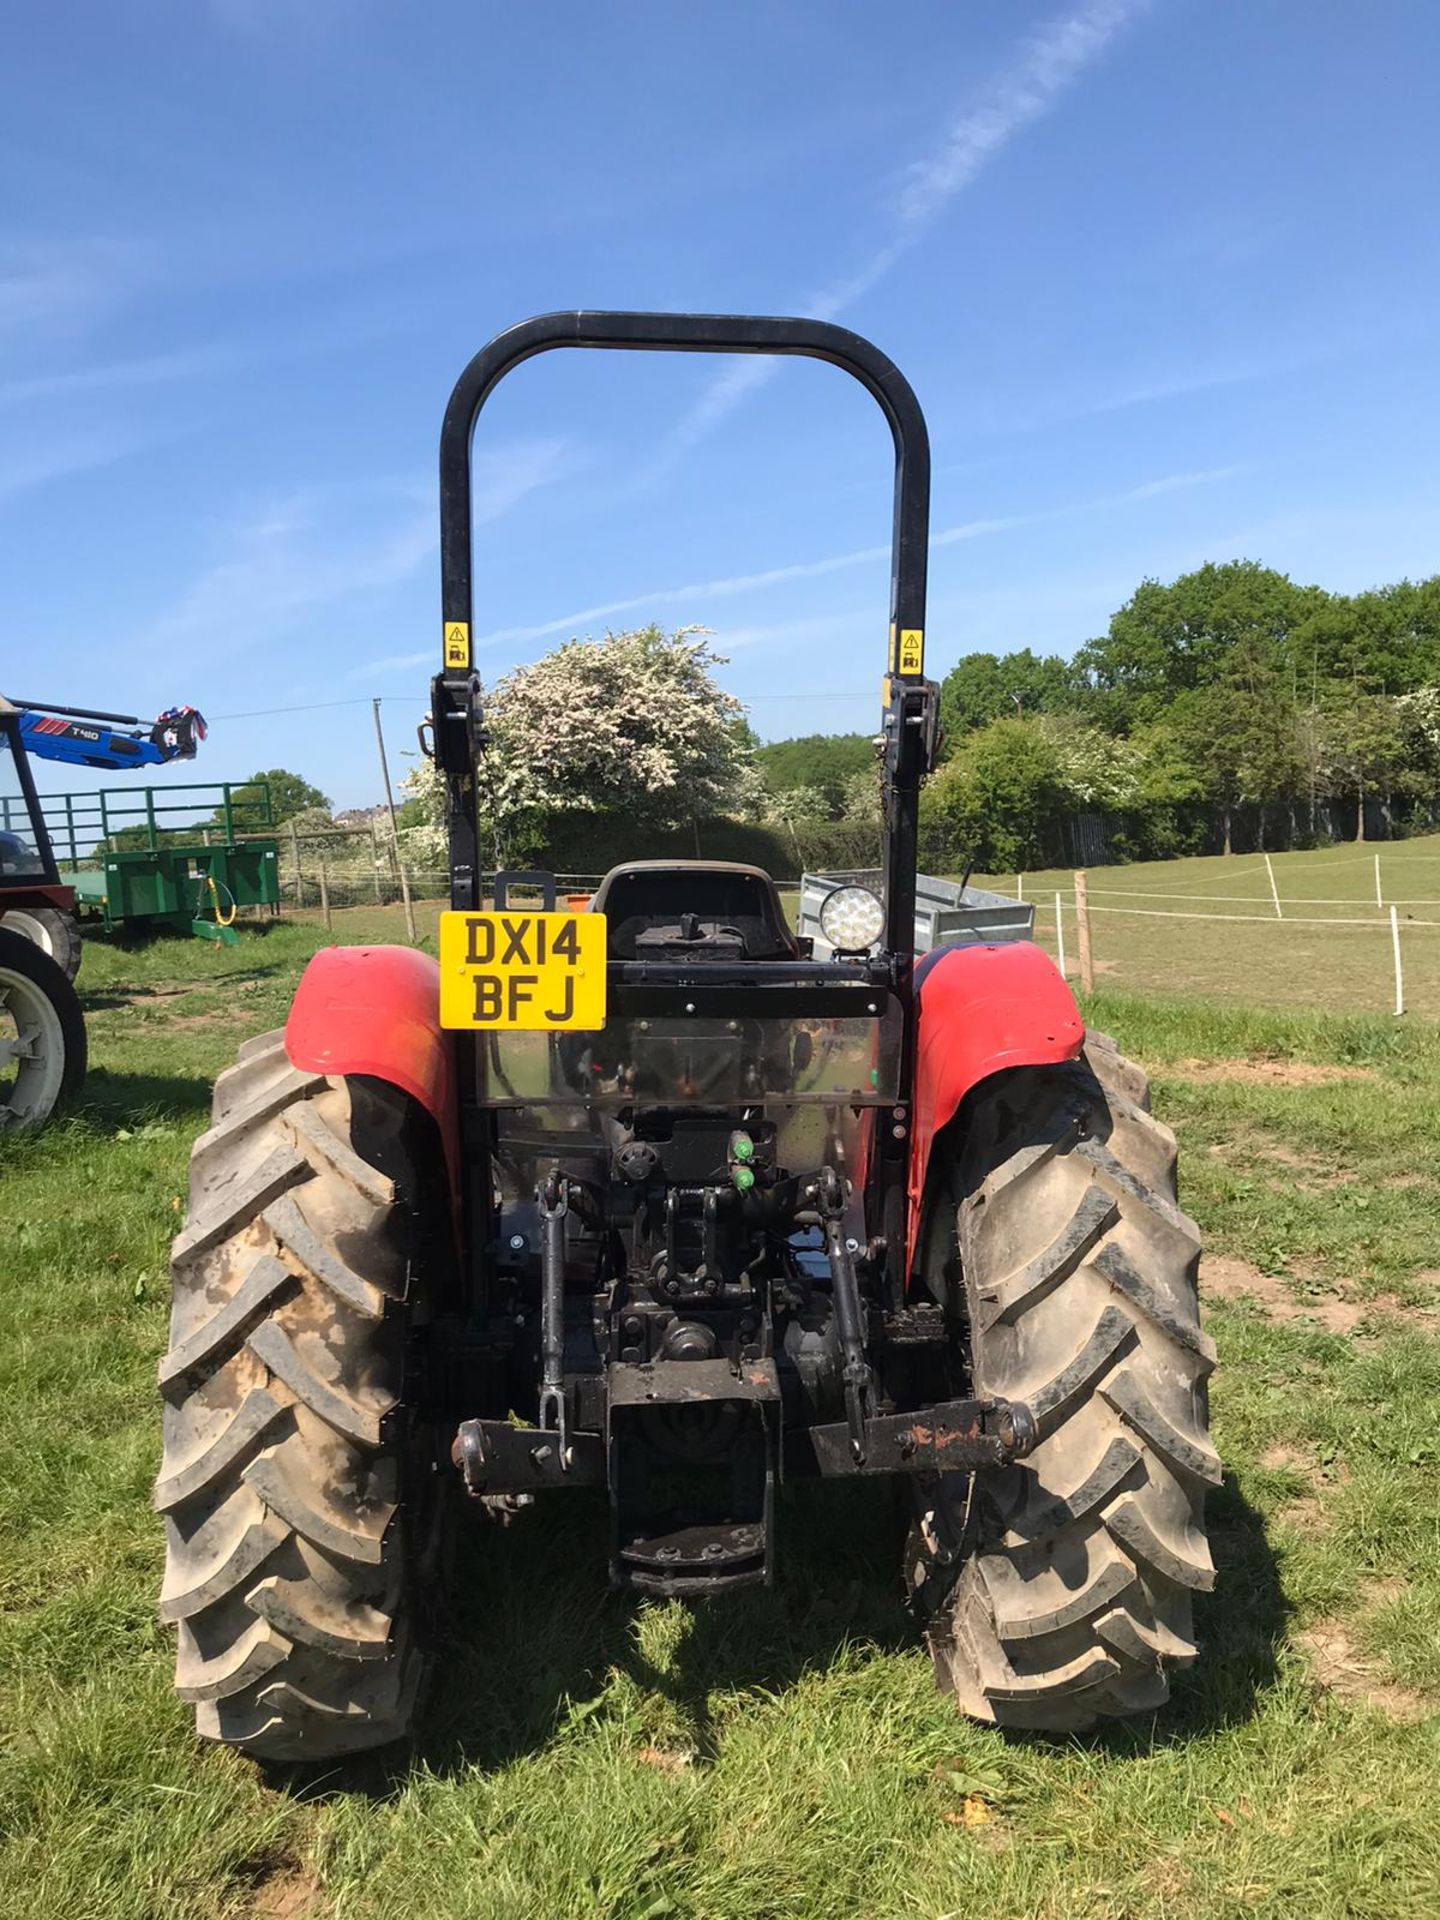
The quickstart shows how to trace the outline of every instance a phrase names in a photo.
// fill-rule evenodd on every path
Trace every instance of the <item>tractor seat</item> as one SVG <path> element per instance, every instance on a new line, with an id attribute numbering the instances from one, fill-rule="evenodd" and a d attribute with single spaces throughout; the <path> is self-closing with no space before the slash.
<path id="1" fill-rule="evenodd" d="M 703 960 L 727 962 L 795 958 L 799 950 L 788 928 L 773 880 L 760 868 L 740 864 L 658 860 L 626 863 L 607 872 L 591 903 L 592 910 L 607 914 L 607 952 L 610 959 Z"/>

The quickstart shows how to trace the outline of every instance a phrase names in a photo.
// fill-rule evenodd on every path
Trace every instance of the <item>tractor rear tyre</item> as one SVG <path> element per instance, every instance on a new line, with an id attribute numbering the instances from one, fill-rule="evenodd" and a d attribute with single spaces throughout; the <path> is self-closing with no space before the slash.
<path id="1" fill-rule="evenodd" d="M 0 927 L 0 1131 L 43 1123 L 54 1109 L 77 1091 L 85 1076 L 87 1052 L 83 1013 L 76 990 L 59 966 L 21 933 Z"/>
<path id="2" fill-rule="evenodd" d="M 58 965 L 70 980 L 74 981 L 80 968 L 83 946 L 79 924 L 73 915 L 55 908 L 27 906 L 8 909 L 0 913 L 0 928 L 25 936 Z"/>
<path id="3" fill-rule="evenodd" d="M 389 1743 L 408 1733 L 422 1676 L 420 1596 L 430 1586 L 448 1511 L 423 1413 L 422 1328 L 450 1259 L 448 1210 L 431 1123 L 416 1105 L 388 1084 L 368 1077 L 324 1078 L 291 1067 L 278 1032 L 249 1042 L 215 1087 L 212 1124 L 192 1151 L 188 1222 L 172 1248 L 173 1300 L 170 1349 L 160 1369 L 165 1449 L 154 1500 L 168 1527 L 161 1617 L 178 1625 L 177 1693 L 195 1706 L 198 1733 L 274 1762 L 319 1760 Z"/>
<path id="4" fill-rule="evenodd" d="M 919 1516 L 907 1557 L 907 1587 L 927 1627 L 938 1678 L 970 1716 L 988 1723 L 1055 1732 L 1083 1731 L 1101 1717 L 1146 1714 L 1167 1701 L 1169 1671 L 1196 1658 L 1191 1597 L 1215 1581 L 1204 1531 L 1204 1492 L 1222 1476 L 1208 1433 L 1207 1383 L 1215 1348 L 1199 1324 L 1196 1278 L 1200 1236 L 1176 1203 L 1174 1136 L 1149 1114 L 1145 1075 L 1101 1036 L 1092 1036 L 1082 1062 L 997 1075 L 972 1098 L 948 1193 L 936 1195 L 929 1249 L 932 1286 L 963 1330 L 975 1392 L 1027 1402 L 1039 1428 L 1034 1451 L 1010 1467 L 934 1481 L 916 1493 Z"/>

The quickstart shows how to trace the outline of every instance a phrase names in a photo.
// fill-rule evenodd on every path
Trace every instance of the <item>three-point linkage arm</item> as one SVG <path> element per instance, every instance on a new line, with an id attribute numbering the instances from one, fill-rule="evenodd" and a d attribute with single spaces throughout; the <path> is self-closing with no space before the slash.
<path id="1" fill-rule="evenodd" d="M 194 758 L 200 741 L 206 738 L 207 728 L 202 714 L 190 705 L 165 709 L 146 732 L 136 716 L 16 700 L 10 703 L 20 711 L 19 731 L 26 750 L 33 757 L 104 770 L 126 770 Z"/>

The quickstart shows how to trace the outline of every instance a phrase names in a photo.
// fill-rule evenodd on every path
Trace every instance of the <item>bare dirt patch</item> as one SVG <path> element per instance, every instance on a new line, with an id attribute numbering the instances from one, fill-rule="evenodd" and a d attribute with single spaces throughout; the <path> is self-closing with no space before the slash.
<path id="1" fill-rule="evenodd" d="M 247 1920 L 316 1920 L 329 1909 L 319 1881 L 308 1867 L 295 1867 L 282 1870 L 263 1882 L 256 1888 L 247 1912 Z"/>
<path id="2" fill-rule="evenodd" d="M 1316 1681 L 1324 1689 L 1347 1701 L 1379 1709 L 1394 1721 L 1414 1721 L 1436 1711 L 1436 1705 L 1409 1688 L 1384 1680 L 1356 1645 L 1348 1629 L 1338 1621 L 1324 1620 L 1297 1635 L 1297 1642 L 1309 1656 Z"/>
<path id="3" fill-rule="evenodd" d="M 1207 1253 L 1202 1259 L 1199 1277 L 1199 1289 L 1202 1302 L 1216 1299 L 1250 1301 L 1258 1305 L 1271 1317 L 1281 1321 L 1296 1318 L 1301 1310 L 1285 1281 L 1277 1276 L 1267 1274 L 1244 1258 Z"/>
<path id="4" fill-rule="evenodd" d="M 1234 1082 L 1272 1086 L 1314 1086 L 1354 1080 L 1373 1080 L 1376 1076 L 1371 1069 L 1357 1066 L 1327 1065 L 1296 1061 L 1241 1059 L 1185 1059 L 1164 1068 L 1166 1074 L 1193 1083 Z"/>
<path id="5" fill-rule="evenodd" d="M 1305 1535 L 1314 1536 L 1324 1533 L 1330 1524 L 1328 1515 L 1321 1501 L 1312 1495 L 1305 1495 L 1278 1510 L 1275 1516 L 1277 1522 Z"/>
<path id="6" fill-rule="evenodd" d="M 1192 1880 L 1181 1862 L 1169 1855 L 1152 1860 L 1142 1871 L 1140 1876 L 1147 1889 L 1168 1905 L 1177 1902 L 1189 1893 Z"/>
<path id="7" fill-rule="evenodd" d="M 1315 1292 L 1305 1298 L 1298 1298 L 1285 1278 L 1265 1273 L 1244 1258 L 1209 1254 L 1202 1259 L 1199 1280 L 1201 1302 L 1220 1299 L 1245 1302 L 1259 1307 L 1276 1325 L 1306 1320 L 1333 1334 L 1351 1335 L 1370 1314 L 1379 1312 L 1411 1319 L 1419 1318 L 1391 1293 L 1364 1302 L 1342 1297 L 1333 1292 Z M 1321 1283 L 1321 1276 L 1309 1271 L 1297 1271 L 1294 1277 L 1300 1284 L 1314 1288 Z"/>
<path id="8" fill-rule="evenodd" d="M 1301 1474 L 1307 1483 L 1305 1490 L 1276 1511 L 1276 1520 L 1304 1534 L 1317 1535 L 1327 1531 L 1333 1517 L 1325 1497 L 1352 1479 L 1351 1472 L 1343 1461 L 1337 1460 L 1322 1469 L 1312 1457 L 1285 1443 L 1274 1443 L 1260 1454 L 1258 1463 L 1263 1469 Z"/>
<path id="9" fill-rule="evenodd" d="M 253 1012 L 247 1008 L 226 1007 L 208 1011 L 174 1016 L 165 1022 L 167 1029 L 182 1030 L 198 1030 L 215 1027 L 231 1026 L 253 1021 Z"/>
<path id="10" fill-rule="evenodd" d="M 1275 1164 L 1298 1171 L 1336 1177 L 1334 1165 L 1319 1154 L 1295 1149 L 1283 1144 L 1275 1143 L 1254 1149 L 1263 1158 Z"/>

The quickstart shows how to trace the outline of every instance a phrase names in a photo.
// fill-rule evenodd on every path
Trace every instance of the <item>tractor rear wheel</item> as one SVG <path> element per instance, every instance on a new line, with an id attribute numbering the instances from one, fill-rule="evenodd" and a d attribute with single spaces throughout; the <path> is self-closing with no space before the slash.
<path id="1" fill-rule="evenodd" d="M 435 1173 L 439 1151 L 422 1110 L 391 1086 L 370 1077 L 321 1078 L 290 1066 L 278 1032 L 249 1042 L 215 1087 L 212 1124 L 192 1150 L 188 1222 L 172 1249 L 173 1301 L 170 1349 L 160 1369 L 165 1449 L 154 1502 L 167 1521 L 167 1561 L 159 1612 L 178 1626 L 177 1693 L 195 1706 L 198 1732 L 267 1760 L 304 1762 L 382 1745 L 408 1732 L 422 1674 L 419 1607 L 447 1514 L 422 1411 L 421 1330 L 449 1257 L 448 1203 Z"/>
<path id="2" fill-rule="evenodd" d="M 937 1196 L 931 1264 L 934 1289 L 964 1328 L 975 1392 L 1027 1402 L 1039 1427 L 1034 1451 L 1011 1467 L 933 1482 L 922 1493 L 906 1569 L 912 1598 L 930 1619 L 928 1637 L 939 1679 L 975 1719 L 1056 1732 L 1087 1729 L 1100 1717 L 1148 1713 L 1168 1699 L 1168 1672 L 1196 1658 L 1191 1599 L 1215 1580 L 1204 1531 L 1204 1492 L 1222 1476 L 1208 1433 L 1207 1381 L 1215 1350 L 1199 1323 L 1196 1281 L 1200 1236 L 1176 1203 L 1174 1136 L 1150 1115 L 1144 1074 L 1095 1035 L 1083 1060 L 1067 1067 L 1013 1070 L 988 1083 L 972 1101 L 948 1196 Z"/>
<path id="3" fill-rule="evenodd" d="M 58 1104 L 72 1096 L 83 1082 L 87 1052 L 83 1013 L 76 990 L 58 965 L 21 933 L 0 927 L 0 1130 L 42 1124 Z"/>
<path id="4" fill-rule="evenodd" d="M 19 934 L 30 940 L 43 952 L 73 981 L 80 968 L 83 946 L 79 923 L 72 914 L 50 907 L 27 906 L 7 909 L 0 914 L 0 928 Z"/>

